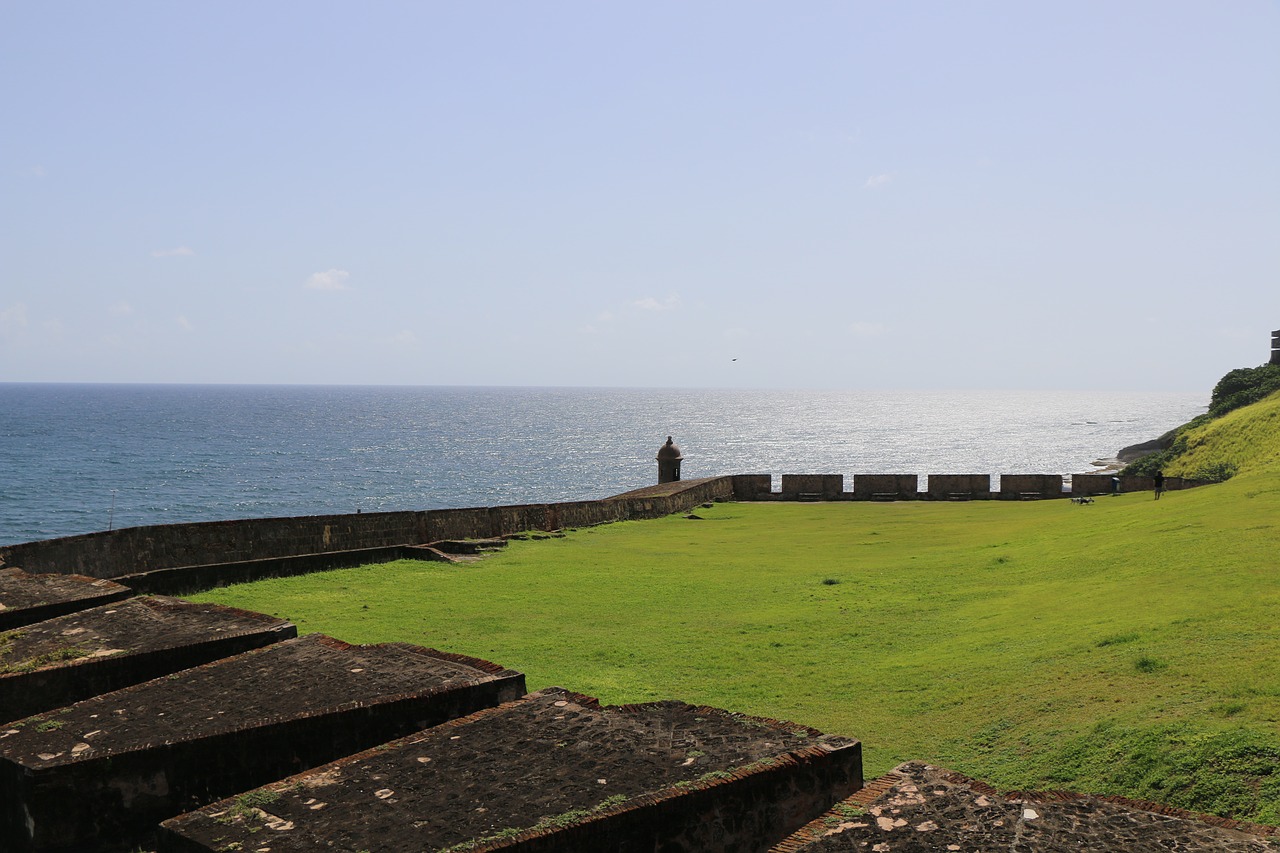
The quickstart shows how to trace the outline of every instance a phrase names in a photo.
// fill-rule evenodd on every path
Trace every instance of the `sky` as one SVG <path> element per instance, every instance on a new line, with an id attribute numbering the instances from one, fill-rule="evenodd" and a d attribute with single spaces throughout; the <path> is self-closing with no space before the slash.
<path id="1" fill-rule="evenodd" d="M 141 382 L 777 388 L 1207 391 L 1226 370 L 1265 363 L 1280 312 L 1280 7 L 1276 0 L 1084 2 L 557 2 L 112 2 L 0 0 L 0 382 Z"/>

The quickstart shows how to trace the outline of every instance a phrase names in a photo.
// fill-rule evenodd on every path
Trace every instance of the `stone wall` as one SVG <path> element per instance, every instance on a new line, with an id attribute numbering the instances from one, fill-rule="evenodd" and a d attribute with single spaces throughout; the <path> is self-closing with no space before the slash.
<path id="1" fill-rule="evenodd" d="M 990 474 L 929 474 L 928 479 L 928 497 L 937 500 L 960 499 L 987 499 L 991 497 Z"/>
<path id="2" fill-rule="evenodd" d="M 651 488 L 603 500 L 478 508 L 257 519 L 147 526 L 0 547 L 0 562 L 32 572 L 77 573 L 99 578 L 113 578 L 177 567 L 202 566 L 428 543 L 448 539 L 489 538 L 527 531 L 583 527 L 620 520 L 654 518 L 689 509 L 705 501 L 732 497 L 732 480 L 726 476 L 666 484 L 672 487 L 656 494 Z"/>
<path id="3" fill-rule="evenodd" d="M 1110 494 L 1113 490 L 1113 478 L 1119 478 L 1119 491 L 1123 493 L 1154 490 L 1154 480 L 1150 476 L 1103 474 L 1075 474 L 1072 478 L 1071 495 L 1077 497 Z M 1203 481 L 1177 477 L 1165 477 L 1165 491 L 1175 491 L 1205 485 Z"/>
<path id="4" fill-rule="evenodd" d="M 1004 499 L 1041 498 L 1059 498 L 1063 496 L 1064 479 L 1062 475 L 1038 474 L 1006 474 L 1001 476 L 1000 485 L 1000 496 Z"/>
<path id="5" fill-rule="evenodd" d="M 769 500 L 773 498 L 772 487 L 772 474 L 745 474 L 732 476 L 732 492 L 734 500 L 741 501 Z"/>
<path id="6" fill-rule="evenodd" d="M 918 476 L 914 474 L 857 474 L 854 478 L 853 498 L 860 500 L 912 500 L 918 498 Z"/>
<path id="7" fill-rule="evenodd" d="M 784 499 L 795 500 L 805 498 L 828 500 L 839 500 L 843 494 L 843 474 L 782 474 L 781 479 L 781 494 Z"/>

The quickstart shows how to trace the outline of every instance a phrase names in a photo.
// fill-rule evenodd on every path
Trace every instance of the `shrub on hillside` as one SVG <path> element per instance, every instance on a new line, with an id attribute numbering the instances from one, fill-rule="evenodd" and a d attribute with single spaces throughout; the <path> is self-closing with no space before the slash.
<path id="1" fill-rule="evenodd" d="M 1253 368 L 1243 368 L 1230 371 L 1217 384 L 1213 390 L 1208 414 L 1213 418 L 1221 417 L 1231 411 L 1259 401 L 1273 393 L 1280 391 L 1280 365 L 1266 364 Z"/>
<path id="2" fill-rule="evenodd" d="M 1190 479 L 1210 483 L 1217 483 L 1224 482 L 1234 476 L 1238 471 L 1238 466 L 1230 462 L 1220 462 L 1200 467 L 1191 475 Z"/>

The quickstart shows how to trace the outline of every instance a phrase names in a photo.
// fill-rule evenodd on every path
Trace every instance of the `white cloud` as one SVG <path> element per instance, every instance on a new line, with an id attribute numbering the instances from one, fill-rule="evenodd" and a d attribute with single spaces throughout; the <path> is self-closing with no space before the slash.
<path id="1" fill-rule="evenodd" d="M 188 247 L 183 246 L 172 248 L 151 250 L 150 255 L 157 258 L 174 257 L 183 257 L 192 256 L 196 253 Z"/>
<path id="2" fill-rule="evenodd" d="M 874 337 L 879 336 L 885 333 L 886 329 L 882 324 L 866 322 L 859 322 L 850 323 L 850 330 L 855 336 L 862 337 Z"/>
<path id="3" fill-rule="evenodd" d="M 648 297 L 635 301 L 631 304 L 644 310 L 653 311 L 664 311 L 671 310 L 680 306 L 681 302 L 679 295 L 669 295 L 665 300 L 660 301 L 652 297 Z"/>
<path id="4" fill-rule="evenodd" d="M 185 315 L 178 315 L 175 319 L 176 323 L 183 329 L 189 331 L 193 329 L 193 325 Z"/>
<path id="5" fill-rule="evenodd" d="M 8 307 L 0 310 L 0 338 L 7 337 L 17 334 L 19 330 L 24 329 L 28 323 L 27 308 L 25 303 L 16 303 Z"/>
<path id="6" fill-rule="evenodd" d="M 42 178 L 46 176 L 46 169 L 41 165 L 35 165 L 29 168 L 28 173 L 31 177 Z"/>
<path id="7" fill-rule="evenodd" d="M 351 289 L 347 283 L 350 275 L 348 271 L 336 269 L 314 273 L 308 279 L 305 286 L 310 289 L 325 291 L 341 291 Z"/>
<path id="8" fill-rule="evenodd" d="M 386 342 L 393 347 L 401 349 L 411 348 L 417 345 L 420 341 L 419 336 L 411 330 L 403 329 L 386 339 Z"/>
<path id="9" fill-rule="evenodd" d="M 595 336 L 606 334 L 612 331 L 615 318 L 612 312 L 607 310 L 599 313 L 590 321 L 586 324 L 580 327 L 578 330 L 584 334 Z"/>
<path id="10" fill-rule="evenodd" d="M 120 302 L 108 308 L 110 315 L 123 317 L 133 315 L 135 312 L 134 308 L 127 302 Z"/>
<path id="11" fill-rule="evenodd" d="M 864 185 L 865 189 L 876 189 L 891 182 L 893 178 L 892 174 L 886 173 L 869 177 Z"/>

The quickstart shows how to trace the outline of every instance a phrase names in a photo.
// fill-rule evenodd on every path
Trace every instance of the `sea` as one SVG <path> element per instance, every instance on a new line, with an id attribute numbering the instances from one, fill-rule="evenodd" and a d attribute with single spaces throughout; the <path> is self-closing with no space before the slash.
<path id="1" fill-rule="evenodd" d="M 1156 437 L 1205 411 L 1208 394 L 1201 392 L 960 391 L 910 392 L 481 387 L 53 384 L 0 383 L 0 545 L 134 526 L 227 519 L 485 506 L 596 499 L 656 483 L 656 452 L 670 435 L 683 453 L 683 479 L 738 473 L 772 473 L 776 490 L 782 473 L 844 473 L 900 473 L 942 473 L 989 473 L 1037 473 L 1095 472 L 1122 447 Z"/>

